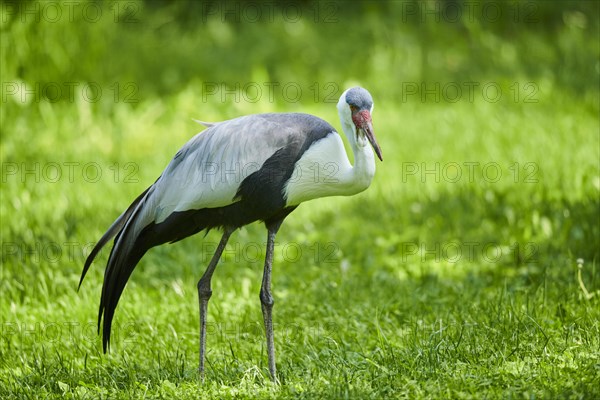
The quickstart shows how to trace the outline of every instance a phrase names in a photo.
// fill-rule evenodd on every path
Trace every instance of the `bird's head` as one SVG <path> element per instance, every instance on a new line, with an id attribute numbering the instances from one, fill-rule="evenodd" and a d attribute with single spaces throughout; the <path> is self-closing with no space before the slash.
<path id="1" fill-rule="evenodd" d="M 382 162 L 382 155 L 381 150 L 376 140 L 373 130 L 371 113 L 373 109 L 373 100 L 370 94 L 366 89 L 359 87 L 353 87 L 345 91 L 341 96 L 337 106 L 341 121 L 353 131 L 354 137 L 348 138 L 359 146 L 366 146 L 370 143 L 378 157 Z"/>

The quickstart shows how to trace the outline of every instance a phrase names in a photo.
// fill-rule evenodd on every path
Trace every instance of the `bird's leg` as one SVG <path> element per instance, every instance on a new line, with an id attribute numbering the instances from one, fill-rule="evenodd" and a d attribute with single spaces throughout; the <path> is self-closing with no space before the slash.
<path id="1" fill-rule="evenodd" d="M 260 293 L 260 297 L 266 333 L 267 349 L 269 370 L 271 375 L 272 380 L 276 383 L 278 382 L 276 373 L 275 354 L 273 330 L 272 317 L 272 311 L 274 300 L 271 291 L 271 276 L 275 237 L 281 223 L 267 226 L 268 230 L 268 236 L 263 278 Z"/>
<path id="2" fill-rule="evenodd" d="M 205 352 L 206 344 L 206 319 L 208 302 L 212 294 L 211 285 L 211 278 L 229 238 L 232 232 L 230 228 L 225 228 L 223 235 L 217 248 L 205 272 L 197 284 L 199 301 L 200 325 L 200 344 L 199 367 L 199 372 L 201 380 L 204 380 Z"/>

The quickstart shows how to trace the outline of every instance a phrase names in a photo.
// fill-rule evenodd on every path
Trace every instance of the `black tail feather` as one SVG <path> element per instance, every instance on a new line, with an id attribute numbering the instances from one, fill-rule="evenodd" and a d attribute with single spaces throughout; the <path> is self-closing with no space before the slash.
<path id="1" fill-rule="evenodd" d="M 104 282 L 98 317 L 98 331 L 100 331 L 100 324 L 102 320 L 102 334 L 103 350 L 106 354 L 110 344 L 111 328 L 113 319 L 118 302 L 130 276 L 140 260 L 149 248 L 143 245 L 140 246 L 136 244 L 127 256 L 125 262 L 119 262 L 119 265 L 111 269 L 107 269 Z"/>
<path id="2" fill-rule="evenodd" d="M 126 212 L 127 217 L 121 224 L 120 230 L 116 236 L 114 242 L 105 270 L 99 311 L 98 316 L 98 332 L 100 332 L 100 325 L 103 320 L 103 349 L 105 353 L 109 345 L 112 320 L 120 297 L 129 278 L 139 261 L 148 249 L 153 246 L 145 244 L 144 240 L 140 240 L 139 233 L 135 231 L 136 220 L 144 206 L 144 200 L 147 191 L 138 197 Z"/>
<path id="3" fill-rule="evenodd" d="M 106 232 L 100 239 L 91 252 L 85 262 L 77 290 L 79 290 L 84 279 L 94 259 L 105 245 L 116 235 L 121 231 L 129 219 L 138 204 L 146 194 L 150 188 L 149 187 L 135 199 L 131 205 L 117 218 Z"/>

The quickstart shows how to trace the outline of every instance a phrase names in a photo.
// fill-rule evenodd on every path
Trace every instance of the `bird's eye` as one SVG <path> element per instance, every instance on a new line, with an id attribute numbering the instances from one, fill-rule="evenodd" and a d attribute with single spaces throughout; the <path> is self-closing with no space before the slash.
<path id="1" fill-rule="evenodd" d="M 350 108 L 353 113 L 357 111 L 358 109 L 358 107 L 354 105 L 350 105 Z"/>

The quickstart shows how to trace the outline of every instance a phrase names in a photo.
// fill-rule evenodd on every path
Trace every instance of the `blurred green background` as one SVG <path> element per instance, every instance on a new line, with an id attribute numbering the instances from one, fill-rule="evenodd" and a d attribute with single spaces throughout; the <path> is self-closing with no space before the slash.
<path id="1" fill-rule="evenodd" d="M 40 395 L 82 397 L 336 397 L 558 397 L 589 398 L 597 396 L 600 376 L 598 245 L 600 241 L 600 3 L 596 1 L 291 1 L 259 3 L 204 1 L 81 1 L 71 2 L 0 1 L 1 71 L 1 293 L 0 394 L 2 398 Z M 264 243 L 264 228 L 255 224 L 238 233 L 214 279 L 209 319 L 217 324 L 209 339 L 208 384 L 199 391 L 195 377 L 197 350 L 196 282 L 209 258 L 218 233 L 155 249 L 145 256 L 124 293 L 114 324 L 135 327 L 128 340 L 117 338 L 110 356 L 101 355 L 94 327 L 106 250 L 78 294 L 75 290 L 84 259 L 100 235 L 140 192 L 153 182 L 178 149 L 201 128 L 191 118 L 214 122 L 257 112 L 307 112 L 322 117 L 340 129 L 335 104 L 345 88 L 355 85 L 366 87 L 375 98 L 374 125 L 384 157 L 371 188 L 356 197 L 319 200 L 303 205 L 287 219 L 277 241 L 293 244 L 294 256 L 282 250 L 276 257 L 274 276 L 277 359 L 285 383 L 278 389 L 267 382 L 258 292 L 262 270 L 260 252 L 247 257 L 248 243 Z M 238 328 L 219 329 L 226 322 Z"/>

